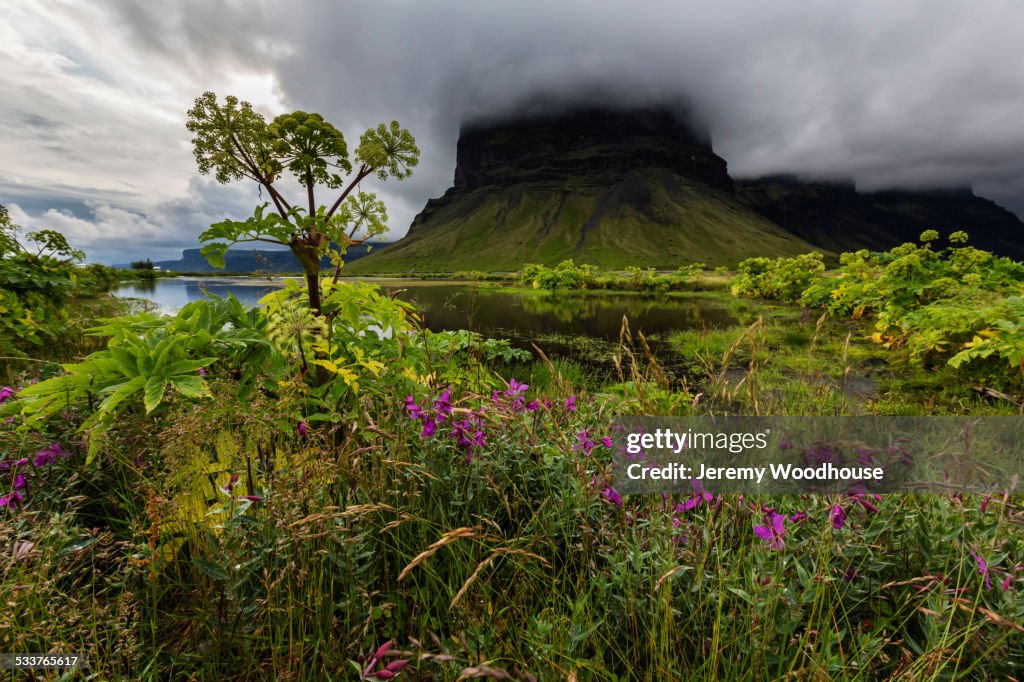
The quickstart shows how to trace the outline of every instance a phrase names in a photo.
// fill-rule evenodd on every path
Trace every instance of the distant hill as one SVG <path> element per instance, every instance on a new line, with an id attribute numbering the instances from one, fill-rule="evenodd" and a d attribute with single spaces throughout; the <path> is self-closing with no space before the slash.
<path id="1" fill-rule="evenodd" d="M 302 268 L 290 250 L 229 249 L 225 255 L 225 268 L 221 269 L 213 268 L 200 254 L 200 248 L 183 250 L 181 259 L 170 261 L 157 261 L 153 263 L 163 270 L 181 272 L 241 272 L 292 273 L 301 272 Z M 373 249 L 382 248 L 387 243 L 371 243 L 351 247 L 346 255 L 346 263 L 354 261 L 367 255 L 369 246 Z M 324 269 L 331 267 L 329 259 L 325 257 L 321 263 Z M 114 267 L 126 268 L 131 267 L 126 264 Z"/>
<path id="2" fill-rule="evenodd" d="M 668 268 L 694 262 L 728 266 L 750 256 L 790 255 L 816 250 L 832 256 L 842 251 L 863 248 L 882 249 L 915 239 L 926 229 L 968 231 L 972 244 L 1024 259 L 1024 224 L 1013 214 L 969 190 L 858 192 L 852 184 L 807 182 L 785 176 L 735 182 L 727 172 L 726 162 L 714 153 L 707 134 L 672 111 L 656 108 L 628 111 L 588 108 L 552 115 L 463 127 L 458 140 L 454 184 L 442 197 L 429 200 L 404 238 L 351 265 L 350 273 L 475 270 L 512 272 L 531 262 L 554 264 L 564 259 L 616 268 L 632 265 Z"/>
<path id="3" fill-rule="evenodd" d="M 859 193 L 852 183 L 807 182 L 790 176 L 775 176 L 754 180 L 737 182 L 737 196 L 756 211 L 801 238 L 824 249 L 839 252 L 861 249 L 882 250 L 910 241 L 917 241 L 922 231 L 932 229 L 938 230 L 944 240 L 952 231 L 963 230 L 969 234 L 971 245 L 1015 258 L 1024 258 L 1024 226 L 1015 214 L 984 198 L 974 195 L 970 188 L 939 190 L 891 190 Z"/>

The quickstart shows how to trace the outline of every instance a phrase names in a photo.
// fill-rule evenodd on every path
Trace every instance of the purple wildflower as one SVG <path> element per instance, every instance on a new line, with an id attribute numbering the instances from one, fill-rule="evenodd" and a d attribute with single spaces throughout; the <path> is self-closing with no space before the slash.
<path id="1" fill-rule="evenodd" d="M 21 492 L 17 490 L 5 496 L 0 496 L 0 508 L 8 507 L 12 506 L 16 502 L 20 504 L 23 500 L 23 496 Z"/>
<path id="2" fill-rule="evenodd" d="M 486 438 L 482 428 L 483 423 L 481 418 L 475 414 L 471 414 L 466 418 L 458 422 L 452 422 L 452 436 L 458 445 L 466 449 L 467 453 L 466 462 L 471 463 L 475 450 L 483 447 L 486 443 Z"/>
<path id="3" fill-rule="evenodd" d="M 435 400 L 434 407 L 438 414 L 437 419 L 438 423 L 443 423 L 446 417 L 452 414 L 453 410 L 453 406 L 450 400 L 451 396 L 451 389 L 447 389 Z"/>
<path id="4" fill-rule="evenodd" d="M 700 481 L 696 480 L 691 480 L 691 486 L 696 492 L 682 504 L 676 507 L 676 511 L 688 511 L 698 506 L 702 503 L 710 504 L 713 497 L 711 493 L 705 491 Z"/>
<path id="5" fill-rule="evenodd" d="M 374 667 L 379 663 L 383 663 L 382 659 L 386 653 L 390 650 L 393 644 L 393 640 L 388 640 L 378 649 L 366 664 L 363 670 L 363 677 L 368 678 L 374 678 L 380 680 L 391 680 L 395 678 L 405 666 L 409 663 L 408 659 L 397 659 L 389 663 L 379 670 L 373 671 Z M 364 663 L 365 658 L 361 655 L 358 659 L 360 663 Z"/>
<path id="6" fill-rule="evenodd" d="M 577 437 L 578 443 L 572 447 L 575 450 L 582 451 L 585 456 L 590 456 L 596 444 L 591 439 L 591 434 L 590 430 L 584 430 L 579 432 Z"/>
<path id="7" fill-rule="evenodd" d="M 992 587 L 990 576 L 989 568 L 986 561 L 972 550 L 971 549 L 970 554 L 977 564 L 979 574 L 984 576 L 985 589 L 991 589 Z"/>
<path id="8" fill-rule="evenodd" d="M 853 496 L 855 500 L 859 503 L 869 512 L 873 513 L 877 513 L 878 511 L 877 507 L 869 500 L 866 495 L 862 494 L 857 494 Z M 876 501 L 881 499 L 876 495 Z"/>
<path id="9" fill-rule="evenodd" d="M 199 368 L 198 369 L 198 376 L 203 377 L 207 376 L 207 371 L 205 368 L 201 367 Z"/>
<path id="10" fill-rule="evenodd" d="M 0 389 L 0 403 L 3 403 L 10 399 L 15 393 L 15 390 L 10 386 L 6 386 Z"/>
<path id="11" fill-rule="evenodd" d="M 416 403 L 415 399 L 411 394 L 405 398 L 405 408 L 409 411 L 411 419 L 419 419 L 423 411 L 421 407 Z"/>
<path id="12" fill-rule="evenodd" d="M 520 384 L 516 379 L 512 378 L 509 382 L 509 387 L 506 391 L 505 394 L 510 397 L 514 397 L 524 393 L 529 388 L 529 384 Z"/>
<path id="13" fill-rule="evenodd" d="M 307 421 L 303 420 L 298 423 L 298 431 L 301 437 L 306 437 L 308 429 Z"/>
<path id="14" fill-rule="evenodd" d="M 759 525 L 754 527 L 754 532 L 756 536 L 768 542 L 771 548 L 779 550 L 784 547 L 785 523 L 786 517 L 773 511 L 768 511 L 765 518 L 765 525 Z"/>
<path id="15" fill-rule="evenodd" d="M 605 498 L 612 502 L 616 507 L 621 508 L 622 504 L 622 499 L 621 495 L 614 487 L 608 486 L 602 492 Z"/>
<path id="16" fill-rule="evenodd" d="M 14 489 L 21 489 L 25 487 L 26 483 L 26 479 L 24 475 L 19 473 L 14 476 L 12 485 Z"/>
<path id="17" fill-rule="evenodd" d="M 33 466 L 37 468 L 48 465 L 56 461 L 56 455 L 50 449 L 45 449 L 36 453 L 36 454 L 33 460 Z"/>
<path id="18" fill-rule="evenodd" d="M 64 449 L 60 444 L 55 442 L 50 445 L 48 449 L 58 456 L 63 457 L 68 457 L 72 454 Z"/>
<path id="19" fill-rule="evenodd" d="M 806 512 L 801 511 L 794 514 L 789 517 L 789 521 L 792 523 L 798 523 L 810 517 Z"/>
<path id="20" fill-rule="evenodd" d="M 538 410 L 540 406 L 538 400 L 534 400 L 526 404 L 525 409 L 529 412 L 534 412 Z"/>
<path id="21" fill-rule="evenodd" d="M 611 438 L 606 436 L 607 437 L 602 437 L 600 441 L 603 447 L 608 448 L 613 448 L 613 443 Z"/>
<path id="22" fill-rule="evenodd" d="M 231 492 L 235 484 L 239 480 L 240 476 L 237 474 L 231 474 L 228 483 L 224 485 L 224 490 L 227 492 Z"/>
<path id="23" fill-rule="evenodd" d="M 830 519 L 835 530 L 843 529 L 846 517 L 846 513 L 843 507 L 837 504 L 832 507 L 830 514 Z"/>
<path id="24" fill-rule="evenodd" d="M 576 403 L 576 396 L 571 396 L 563 400 L 564 405 L 567 411 L 571 412 L 575 412 L 577 408 Z"/>
<path id="25" fill-rule="evenodd" d="M 258 495 L 248 495 L 243 498 L 245 499 L 254 502 L 258 502 L 263 500 L 263 497 L 262 497 Z"/>

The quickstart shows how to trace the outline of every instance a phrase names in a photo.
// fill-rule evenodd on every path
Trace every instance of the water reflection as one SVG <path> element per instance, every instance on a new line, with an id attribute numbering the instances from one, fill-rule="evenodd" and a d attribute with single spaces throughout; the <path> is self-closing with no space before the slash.
<path id="1" fill-rule="evenodd" d="M 223 298 L 232 293 L 244 305 L 256 305 L 261 298 L 282 286 L 282 279 L 273 280 L 249 278 L 210 278 L 183 277 L 179 278 L 161 278 L 130 283 L 116 289 L 113 293 L 117 296 L 149 299 L 156 303 L 159 312 L 169 314 L 175 313 L 188 303 L 203 298 L 207 291 Z"/>
<path id="2" fill-rule="evenodd" d="M 490 336 L 510 339 L 521 347 L 529 348 L 531 342 L 540 342 L 542 348 L 558 356 L 579 358 L 601 348 L 606 355 L 618 339 L 624 315 L 628 318 L 632 331 L 642 331 L 648 338 L 683 329 L 726 327 L 736 322 L 726 305 L 714 298 L 653 296 L 596 293 L 584 295 L 514 290 L 504 288 L 478 287 L 475 283 L 413 280 L 373 280 L 376 284 L 399 298 L 414 303 L 420 311 L 426 326 L 435 331 L 469 329 Z M 118 289 L 114 294 L 154 300 L 161 312 L 173 313 L 189 302 L 202 298 L 207 291 L 220 296 L 235 295 L 243 304 L 252 305 L 268 293 L 283 285 L 282 281 L 248 278 L 199 278 L 193 277 L 136 282 Z"/>
<path id="3" fill-rule="evenodd" d="M 610 294 L 572 295 L 553 292 L 520 292 L 497 289 L 479 289 L 470 285 L 426 286 L 407 285 L 401 288 L 394 288 L 400 298 L 413 302 L 421 310 L 427 325 L 434 330 L 463 328 L 489 335 L 511 330 L 521 337 L 537 337 L 555 334 L 596 338 L 610 341 L 618 338 L 623 316 L 628 317 L 632 330 L 642 330 L 648 336 L 683 329 L 709 327 L 724 327 L 736 322 L 725 306 L 713 299 L 676 298 Z"/>

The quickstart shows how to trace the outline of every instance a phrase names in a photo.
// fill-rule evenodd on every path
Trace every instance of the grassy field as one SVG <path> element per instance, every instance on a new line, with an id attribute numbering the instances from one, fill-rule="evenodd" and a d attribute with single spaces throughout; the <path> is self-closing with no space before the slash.
<path id="1" fill-rule="evenodd" d="M 920 353 L 921 306 L 970 300 L 977 310 L 995 311 L 1016 292 L 1019 270 L 1000 262 L 977 260 L 988 279 L 961 272 L 957 287 L 944 282 L 900 308 L 861 307 L 884 287 L 924 276 L 898 259 L 910 255 L 924 266 L 931 284 L 975 253 L 929 254 L 919 246 L 893 257 L 848 259 L 841 270 L 817 270 L 812 259 L 747 263 L 733 280 L 735 328 L 681 332 L 669 338 L 683 371 L 669 372 L 649 349 L 649 341 L 625 325 L 608 376 L 567 360 L 526 355 L 497 340 L 420 330 L 409 307 L 357 282 L 326 288 L 325 304 L 340 312 L 328 333 L 304 306 L 301 292 L 284 290 L 257 311 L 221 299 L 190 304 L 174 317 L 141 316 L 93 322 L 92 345 L 18 364 L 11 387 L 0 392 L 0 441 L 5 476 L 0 597 L 14 616 L 0 622 L 3 651 L 81 652 L 93 679 L 337 679 L 704 680 L 1019 679 L 1024 677 L 1024 513 L 1019 492 L 873 495 L 620 495 L 610 480 L 612 422 L 628 415 L 1019 414 L 1020 372 L 1007 361 L 1010 328 L 981 318 L 977 330 L 945 325 L 950 342 Z M 998 345 L 990 355 L 950 364 L 977 332 Z M 818 287 L 843 292 L 825 304 L 789 302 Z"/>

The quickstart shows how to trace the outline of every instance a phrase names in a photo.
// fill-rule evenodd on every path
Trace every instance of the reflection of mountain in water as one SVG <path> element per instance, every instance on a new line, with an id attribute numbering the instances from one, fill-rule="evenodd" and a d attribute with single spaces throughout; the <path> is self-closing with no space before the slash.
<path id="1" fill-rule="evenodd" d="M 527 294 L 489 290 L 475 290 L 462 285 L 440 286 L 406 287 L 398 296 L 417 305 L 423 315 L 425 324 L 433 330 L 460 329 L 468 328 L 486 335 L 519 337 L 526 340 L 553 335 L 581 336 L 607 340 L 617 340 L 624 315 L 629 319 L 631 328 L 651 335 L 683 329 L 726 326 L 735 322 L 729 312 L 715 300 L 659 298 L 632 295 L 605 295 Z"/>

